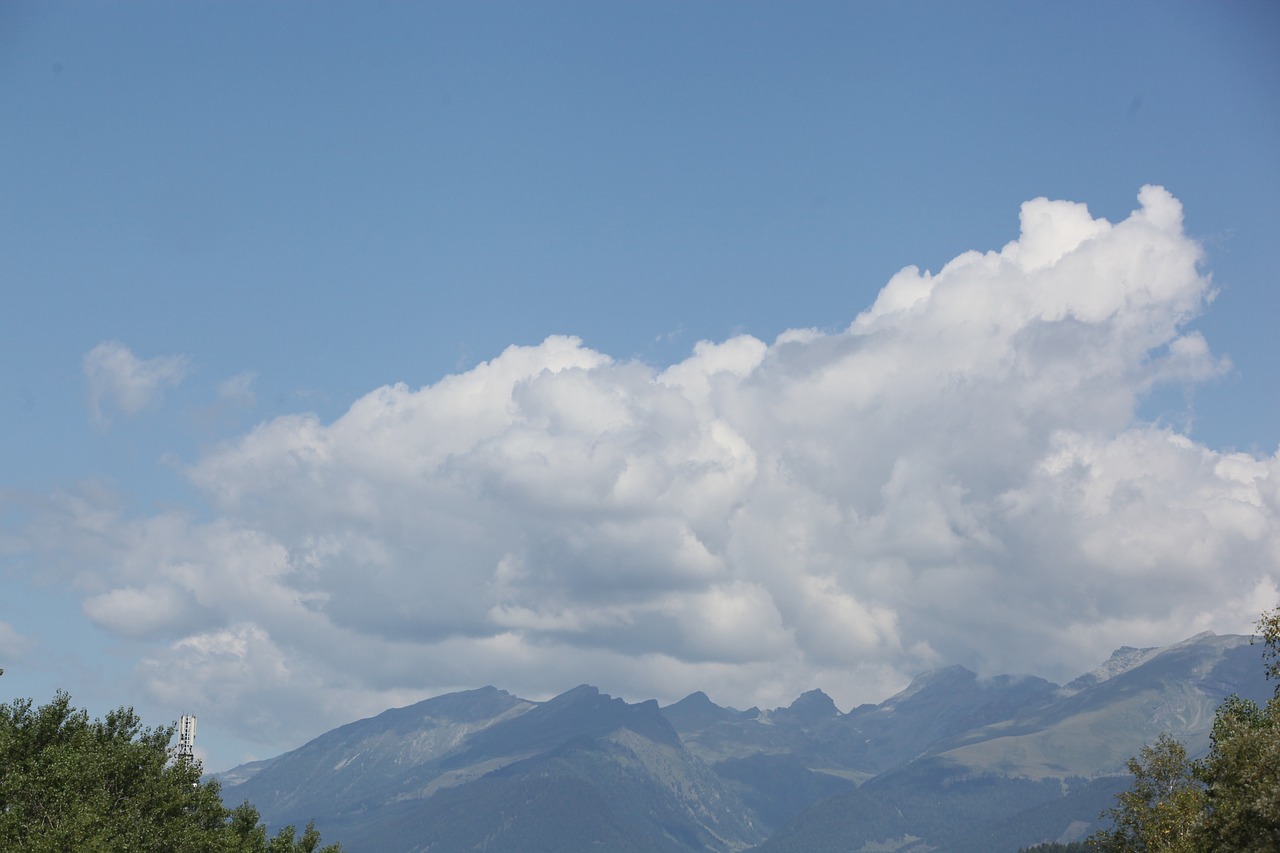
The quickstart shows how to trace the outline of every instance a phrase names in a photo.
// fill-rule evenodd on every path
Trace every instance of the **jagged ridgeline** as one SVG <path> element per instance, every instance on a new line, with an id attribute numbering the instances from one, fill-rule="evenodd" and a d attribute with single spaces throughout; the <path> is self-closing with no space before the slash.
<path id="1" fill-rule="evenodd" d="M 303 824 L 314 818 L 323 835 L 354 851 L 387 853 L 518 850 L 528 853 L 738 851 L 1001 853 L 1045 842 L 1072 843 L 1096 829 L 1098 816 L 1126 785 L 1125 760 L 1162 732 L 1171 732 L 1196 752 L 1206 748 L 1216 706 L 1230 693 L 1261 700 L 1272 693 L 1248 637 L 1204 634 L 1163 649 L 1119 649 L 1106 664 L 1064 686 L 1030 676 L 982 679 L 960 666 L 926 673 L 895 697 L 843 713 L 819 690 L 809 691 L 787 708 L 742 711 L 717 705 L 701 692 L 661 709 L 655 701 L 630 704 L 583 685 L 546 702 L 530 702 L 493 687 L 442 696 L 337 728 L 292 752 L 222 774 L 227 802 L 253 801 L 271 824 Z"/>

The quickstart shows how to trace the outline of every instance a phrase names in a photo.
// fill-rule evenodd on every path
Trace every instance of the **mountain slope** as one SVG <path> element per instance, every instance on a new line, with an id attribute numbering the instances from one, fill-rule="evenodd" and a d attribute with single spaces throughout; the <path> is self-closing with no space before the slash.
<path id="1" fill-rule="evenodd" d="M 258 765 L 256 772 L 240 784 L 225 784 L 225 799 L 254 801 L 268 821 L 301 824 L 312 817 L 336 818 L 377 808 L 379 804 L 417 794 L 429 788 L 461 783 L 494 767 L 461 768 L 452 775 L 444 775 L 437 765 L 455 752 L 475 734 L 499 723 L 508 722 L 531 710 L 536 705 L 489 686 L 482 689 L 441 696 L 346 725 L 320 736 L 299 749 Z"/>
<path id="2" fill-rule="evenodd" d="M 662 709 L 653 701 L 630 704 L 583 685 L 545 702 L 531 702 L 491 687 L 443 696 L 334 729 L 295 751 L 223 773 L 227 801 L 253 800 L 273 826 L 315 819 L 322 833 L 356 851 L 624 851 L 732 853 L 758 843 L 760 852 L 998 853 L 1044 841 L 1072 841 L 1089 832 L 1121 786 L 1124 760 L 1165 730 L 1202 749 L 1218 703 L 1230 692 L 1258 700 L 1270 695 L 1258 652 L 1245 637 L 1204 634 L 1162 649 L 1121 648 L 1103 665 L 1063 687 L 1030 676 L 983 678 L 959 666 L 923 674 L 893 698 L 842 713 L 822 691 L 809 691 L 784 708 L 742 711 L 718 706 L 700 692 Z"/>
<path id="3" fill-rule="evenodd" d="M 760 712 L 754 708 L 744 712 L 715 705 L 704 692 L 698 690 L 676 703 L 661 709 L 663 714 L 682 737 L 686 734 L 703 730 L 721 722 L 731 723 L 758 717 Z"/>
<path id="4" fill-rule="evenodd" d="M 1258 701 L 1271 694 L 1260 671 L 1259 654 L 1246 637 L 1203 634 L 1160 650 L 1144 650 L 1141 660 L 1121 672 L 1068 693 L 1048 706 L 1029 710 L 1006 721 L 971 731 L 954 748 L 934 750 L 940 755 L 975 772 L 993 772 L 1037 778 L 1077 775 L 1094 776 L 1125 773 L 1125 761 L 1162 731 L 1183 740 L 1194 755 L 1205 751 L 1217 705 L 1232 692 Z"/>
<path id="5" fill-rule="evenodd" d="M 761 840 L 763 833 L 753 828 L 734 799 L 727 798 L 710 772 L 690 772 L 679 748 L 624 731 L 606 739 L 577 738 L 549 752 L 506 766 L 468 785 L 447 790 L 429 798 L 403 803 L 354 835 L 361 849 L 446 852 L 482 849 L 536 851 L 612 850 L 675 853 L 691 850 L 729 851 L 743 848 L 745 840 Z"/>
<path id="6" fill-rule="evenodd" d="M 353 850 L 406 851 L 416 850 L 539 849 L 532 839 L 545 834 L 549 850 L 628 849 L 628 838 L 647 850 L 738 850 L 764 839 L 766 831 L 728 782 L 691 756 L 653 700 L 632 705 L 584 685 L 544 703 L 529 702 L 491 688 L 444 696 L 342 727 L 267 763 L 246 781 L 223 790 L 227 801 L 252 800 L 272 826 L 315 819 L 325 838 L 336 838 Z"/>
<path id="7" fill-rule="evenodd" d="M 808 767 L 861 781 L 915 758 L 941 742 L 1049 705 L 1058 697 L 1059 686 L 1039 678 L 1003 676 L 985 680 L 963 667 L 954 666 L 921 675 L 905 690 L 878 705 L 865 705 L 842 715 L 822 691 L 807 692 L 786 708 L 735 717 L 723 709 L 718 713 L 704 707 L 697 715 L 682 711 L 677 715 L 681 722 L 680 735 L 692 753 L 712 763 L 759 754 L 785 754 L 794 756 Z M 663 710 L 670 715 L 689 699 Z"/>
<path id="8" fill-rule="evenodd" d="M 1047 841 L 1074 840 L 1096 827 L 1100 811 L 1112 804 L 1112 795 L 1127 785 L 1123 762 L 1165 730 L 1186 741 L 1193 753 L 1204 749 L 1217 705 L 1231 692 L 1255 699 L 1270 695 L 1256 648 L 1251 648 L 1248 637 L 1202 634 L 1161 650 L 1120 650 L 1105 676 L 1073 680 L 1069 688 L 1046 690 L 1047 682 L 1031 684 L 1021 708 L 1015 703 L 975 704 L 971 676 L 950 669 L 923 677 L 901 694 L 856 716 L 879 721 L 891 732 L 903 710 L 917 721 L 934 702 L 920 697 L 955 690 L 956 702 L 943 701 L 937 708 L 943 714 L 932 726 L 935 742 L 916 757 L 852 790 L 841 793 L 807 809 L 757 849 L 763 853 L 893 850 L 902 853 L 990 853 Z M 967 719 L 1000 718 L 965 731 L 955 731 L 966 717 Z"/>

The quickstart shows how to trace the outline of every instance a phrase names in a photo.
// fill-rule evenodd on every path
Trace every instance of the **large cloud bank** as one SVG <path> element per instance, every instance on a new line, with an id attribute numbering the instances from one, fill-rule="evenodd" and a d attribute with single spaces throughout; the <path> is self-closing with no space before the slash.
<path id="1" fill-rule="evenodd" d="M 439 691 L 492 683 L 529 695 L 546 695 L 585 681 L 630 698 L 673 698 L 700 687 L 724 704 L 773 706 L 820 685 L 844 705 L 881 699 L 923 668 L 957 661 L 989 672 L 1026 671 L 1066 678 L 1095 665 L 1116 645 L 1175 641 L 1203 629 L 1241 630 L 1276 600 L 1280 569 L 1280 458 L 1216 452 L 1166 426 L 1140 421 L 1136 407 L 1155 385 L 1202 382 L 1227 366 L 1188 325 L 1213 296 L 1197 244 L 1183 233 L 1180 203 L 1160 187 L 1145 187 L 1137 210 L 1120 224 L 1093 218 L 1081 204 L 1037 199 L 1022 206 L 1020 237 L 999 251 L 965 253 L 933 275 L 906 267 L 843 331 L 792 330 L 770 344 L 748 336 L 699 344 L 687 360 L 664 369 L 613 359 L 567 336 L 510 348 L 486 363 L 423 388 L 379 387 L 330 424 L 307 415 L 277 418 L 193 463 L 187 474 L 216 510 L 205 519 L 174 512 L 134 521 L 85 504 L 81 527 L 110 544 L 110 555 L 90 581 L 84 610 L 102 627 L 149 644 L 143 673 L 154 691 L 272 738 L 301 707 L 324 724 Z"/>

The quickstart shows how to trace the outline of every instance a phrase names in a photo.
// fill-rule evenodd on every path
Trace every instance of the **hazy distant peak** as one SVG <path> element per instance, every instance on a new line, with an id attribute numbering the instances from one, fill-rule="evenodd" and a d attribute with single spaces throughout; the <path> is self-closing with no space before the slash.
<path id="1" fill-rule="evenodd" d="M 820 705 L 824 708 L 828 706 L 834 709 L 836 707 L 831 697 L 818 687 L 804 692 L 789 706 L 792 710 L 812 705 Z"/>
<path id="2" fill-rule="evenodd" d="M 677 702 L 665 707 L 671 708 L 682 707 L 686 708 L 717 707 L 704 691 L 695 691 Z"/>
<path id="3" fill-rule="evenodd" d="M 342 727 L 337 731 L 361 732 L 366 730 L 372 721 L 376 727 L 400 731 L 416 730 L 429 721 L 431 725 L 458 722 L 476 723 L 495 719 L 514 710 L 527 710 L 532 704 L 506 691 L 490 686 L 445 694 L 402 707 L 389 709 L 369 720 L 357 721 Z"/>
<path id="4" fill-rule="evenodd" d="M 1161 647 L 1149 647 L 1139 648 L 1128 646 L 1122 646 L 1114 651 L 1105 662 L 1093 670 L 1077 678 L 1065 686 L 1067 690 L 1073 691 L 1104 682 L 1133 669 L 1145 663 L 1161 651 Z"/>
<path id="5" fill-rule="evenodd" d="M 758 711 L 744 713 L 732 708 L 717 706 L 703 691 L 696 691 L 677 702 L 661 709 L 662 713 L 678 732 L 697 731 L 719 722 L 743 719 L 756 715 Z"/>
<path id="6" fill-rule="evenodd" d="M 1157 647 L 1150 647 L 1140 648 L 1125 646 L 1114 651 L 1108 660 L 1092 672 L 1103 679 L 1116 675 L 1133 668 L 1149 659 L 1161 649 Z"/>
<path id="7" fill-rule="evenodd" d="M 803 693 L 785 709 L 777 709 L 773 715 L 789 717 L 805 722 L 814 722 L 826 718 L 831 718 L 839 716 L 840 712 L 831 697 L 818 688 Z"/>
<path id="8" fill-rule="evenodd" d="M 928 689 L 943 685 L 948 685 L 963 682 L 973 682 L 977 680 L 977 674 L 961 665 L 953 665 L 922 673 L 914 678 L 907 688 L 889 699 L 886 704 L 897 703 L 916 695 Z"/>
<path id="9" fill-rule="evenodd" d="M 581 684 L 557 696 L 550 701 L 574 699 L 597 696 L 601 695 L 599 689 L 594 686 L 587 684 Z"/>
<path id="10" fill-rule="evenodd" d="M 586 703 L 590 705 L 627 704 L 622 700 L 603 693 L 593 685 L 581 684 L 538 704 L 546 711 L 562 707 L 570 707 Z"/>

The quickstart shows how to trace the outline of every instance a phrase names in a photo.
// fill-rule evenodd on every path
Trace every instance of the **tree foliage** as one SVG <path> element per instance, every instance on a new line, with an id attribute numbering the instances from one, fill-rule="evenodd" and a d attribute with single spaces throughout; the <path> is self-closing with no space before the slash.
<path id="1" fill-rule="evenodd" d="M 1182 743 L 1167 735 L 1161 735 L 1153 745 L 1143 747 L 1139 756 L 1126 762 L 1134 781 L 1129 789 L 1117 795 L 1118 805 L 1107 813 L 1113 826 L 1096 837 L 1096 843 L 1108 850 L 1142 853 L 1157 851 L 1172 853 L 1194 853 L 1198 850 L 1196 832 L 1205 801 L 1205 790 L 1193 773 L 1194 768 Z"/>
<path id="2" fill-rule="evenodd" d="M 1260 636 L 1264 645 L 1263 655 L 1268 679 L 1280 681 L 1280 606 L 1269 612 L 1264 613 L 1257 624 Z M 1275 694 L 1280 697 L 1280 684 L 1276 685 Z"/>
<path id="3" fill-rule="evenodd" d="M 1225 700 L 1216 713 L 1209 752 L 1202 760 L 1188 761 L 1183 745 L 1165 734 L 1128 763 L 1135 782 L 1118 796 L 1118 805 L 1107 813 L 1113 825 L 1090 839 L 1099 848 L 1117 853 L 1179 853 L 1183 851 L 1235 853 L 1272 853 L 1280 849 L 1280 684 L 1264 707 L 1235 695 Z M 1267 677 L 1280 680 L 1280 607 L 1264 614 L 1258 623 Z"/>
<path id="4" fill-rule="evenodd" d="M 1200 834 L 1204 850 L 1229 850 L 1235 853 L 1273 853 L 1280 850 L 1280 698 L 1278 694 L 1261 707 L 1250 701 L 1231 696 L 1220 709 L 1212 729 L 1210 754 L 1197 766 L 1197 776 L 1207 787 L 1206 809 Z"/>
<path id="5" fill-rule="evenodd" d="M 131 708 L 116 709 L 98 721 L 72 706 L 69 694 L 59 691 L 49 703 L 38 707 L 28 698 L 0 705 L 0 849 L 17 853 L 64 853 L 68 851 L 129 851 L 139 853 L 341 853 L 339 844 L 320 849 L 320 834 L 309 824 L 300 839 L 291 825 L 269 838 L 256 810 L 248 802 L 232 810 L 223 805 L 217 781 L 201 782 L 200 762 L 177 759 L 170 746 L 176 727 L 145 728 Z"/>

